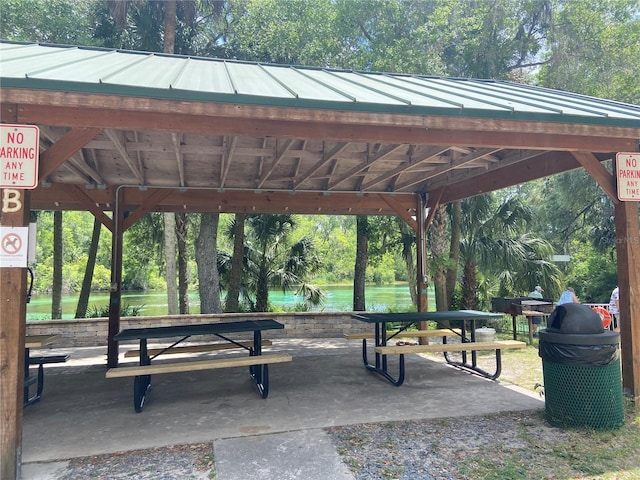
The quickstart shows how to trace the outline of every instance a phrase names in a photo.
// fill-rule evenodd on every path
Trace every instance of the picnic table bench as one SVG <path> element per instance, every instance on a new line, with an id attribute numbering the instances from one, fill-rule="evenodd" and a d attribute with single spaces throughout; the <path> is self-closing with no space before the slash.
<path id="1" fill-rule="evenodd" d="M 40 348 L 54 344 L 58 339 L 59 335 L 27 335 L 25 338 L 25 370 L 24 381 L 23 406 L 31 405 L 41 400 L 44 386 L 44 365 L 66 362 L 70 356 L 66 354 L 62 355 L 41 355 L 31 356 L 31 348 Z M 38 365 L 37 375 L 30 375 L 30 366 Z M 30 387 L 36 383 L 36 394 L 30 395 Z"/>
<path id="2" fill-rule="evenodd" d="M 114 336 L 114 340 L 121 342 L 129 340 L 139 340 L 139 349 L 132 351 L 131 356 L 139 356 L 139 365 L 123 366 L 107 369 L 106 378 L 134 377 L 134 410 L 141 413 L 148 391 L 151 386 L 151 375 L 165 373 L 175 373 L 236 367 L 249 367 L 249 373 L 255 383 L 262 398 L 267 398 L 269 391 L 269 383 L 268 364 L 291 362 L 293 358 L 288 354 L 262 354 L 262 346 L 271 342 L 263 343 L 261 335 L 263 330 L 284 329 L 283 325 L 271 319 L 202 324 L 140 328 L 123 330 Z M 216 358 L 195 361 L 189 360 L 176 362 L 152 364 L 152 360 L 162 355 L 172 353 L 189 353 L 219 350 L 237 348 L 248 351 L 249 356 Z M 223 340 L 226 344 L 194 345 L 190 346 L 178 345 L 190 338 L 198 335 L 213 335 Z M 148 349 L 148 339 L 177 338 L 172 344 L 165 347 Z M 241 341 L 230 338 L 228 334 L 242 334 L 253 333 L 253 342 Z"/>
<path id="3" fill-rule="evenodd" d="M 501 373 L 501 351 L 505 349 L 524 348 L 527 343 L 513 340 L 477 342 L 475 337 L 476 323 L 488 319 L 501 317 L 501 315 L 471 310 L 459 311 L 392 313 L 385 314 L 365 313 L 353 314 L 353 318 L 376 325 L 374 332 L 367 334 L 355 334 L 352 338 L 363 338 L 362 356 L 365 368 L 382 376 L 396 386 L 401 386 L 405 378 L 405 362 L 404 355 L 410 353 L 429 353 L 438 352 L 443 353 L 448 364 L 471 372 L 492 380 L 497 379 Z M 389 345 L 388 341 L 396 337 L 400 338 L 405 336 L 424 337 L 442 336 L 442 344 L 412 345 Z M 477 361 L 477 351 L 495 351 L 495 371 L 491 373 L 479 367 Z M 434 321 L 440 326 L 453 323 L 458 328 L 440 328 L 433 330 L 424 330 L 412 331 L 407 329 L 423 321 Z M 388 372 L 388 355 L 399 355 L 399 372 L 396 378 Z M 374 347 L 375 363 L 369 363 L 367 352 L 367 339 L 375 339 Z M 386 327 L 388 323 L 400 323 L 404 326 L 394 332 L 389 332 Z M 453 352 L 461 352 L 462 361 L 454 360 L 449 356 Z M 453 337 L 459 340 L 456 344 L 448 342 L 446 337 Z M 468 360 L 467 352 L 471 353 L 471 361 Z"/>

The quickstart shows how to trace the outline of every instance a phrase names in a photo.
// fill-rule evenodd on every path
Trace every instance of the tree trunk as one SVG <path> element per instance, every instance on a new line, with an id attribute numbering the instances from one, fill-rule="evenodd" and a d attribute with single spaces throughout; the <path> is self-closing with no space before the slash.
<path id="1" fill-rule="evenodd" d="M 415 235 L 408 225 L 404 221 L 400 221 L 400 228 L 403 238 L 407 237 L 412 237 L 411 245 L 406 245 L 407 241 L 403 241 L 403 257 L 405 261 L 407 270 L 410 295 L 413 305 L 418 306 L 417 262 L 414 255 L 414 247 L 416 242 Z"/>
<path id="2" fill-rule="evenodd" d="M 175 41 L 177 17 L 177 5 L 175 0 L 164 1 L 165 8 L 164 21 L 163 53 L 173 54 L 175 50 Z"/>
<path id="3" fill-rule="evenodd" d="M 63 245 L 62 222 L 62 211 L 58 210 L 54 212 L 53 251 L 53 268 L 52 291 L 52 302 L 51 319 L 62 319 L 62 300 L 63 266 Z"/>
<path id="4" fill-rule="evenodd" d="M 219 219 L 219 214 L 215 213 L 203 213 L 200 217 L 200 228 L 195 247 L 196 262 L 198 266 L 198 274 L 200 305 L 200 313 L 221 313 L 220 289 L 217 265 L 217 234 Z"/>
<path id="5" fill-rule="evenodd" d="M 449 308 L 446 277 L 448 256 L 447 253 L 447 241 L 446 208 L 443 204 L 436 209 L 431 228 L 431 251 L 433 255 L 434 271 L 434 286 L 436 305 L 436 311 L 447 311 Z"/>
<path id="6" fill-rule="evenodd" d="M 188 221 L 188 217 L 186 213 L 182 212 L 175 213 L 177 243 L 178 251 L 178 292 L 179 308 L 180 314 L 189 314 L 189 286 L 188 263 L 187 241 Z"/>
<path id="7" fill-rule="evenodd" d="M 234 242 L 232 262 L 230 276 L 227 291 L 225 306 L 225 312 L 237 312 L 239 309 L 239 295 L 242 282 L 244 251 L 244 241 L 245 235 L 244 231 L 246 214 L 235 214 L 234 230 L 233 233 Z"/>
<path id="8" fill-rule="evenodd" d="M 466 261 L 463 269 L 462 290 L 462 309 L 477 310 L 478 306 L 477 292 L 478 280 L 477 282 L 476 265 L 474 261 Z"/>
<path id="9" fill-rule="evenodd" d="M 446 283 L 447 301 L 448 309 L 452 309 L 452 302 L 456 284 L 459 261 L 460 249 L 461 225 L 461 218 L 462 214 L 461 207 L 461 201 L 455 201 L 451 207 L 451 238 L 450 243 L 449 264 L 446 275 Z"/>
<path id="10" fill-rule="evenodd" d="M 368 259 L 368 221 L 367 216 L 358 215 L 357 218 L 357 246 L 354 273 L 354 288 L 353 311 L 364 311 L 366 303 L 365 300 L 365 293 L 366 271 Z"/>
<path id="11" fill-rule="evenodd" d="M 177 295 L 176 266 L 176 244 L 175 221 L 175 217 L 173 213 L 163 213 L 164 223 L 165 260 L 166 270 L 167 295 L 168 315 L 178 314 Z"/>
<path id="12" fill-rule="evenodd" d="M 94 223 L 91 241 L 83 280 L 77 306 L 75 314 L 75 318 L 85 318 L 87 313 L 88 305 L 96 260 L 102 224 L 98 219 L 94 217 Z"/>

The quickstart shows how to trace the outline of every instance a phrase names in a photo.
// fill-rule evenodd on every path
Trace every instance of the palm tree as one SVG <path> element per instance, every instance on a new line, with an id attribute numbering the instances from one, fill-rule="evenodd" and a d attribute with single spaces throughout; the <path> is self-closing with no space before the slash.
<path id="1" fill-rule="evenodd" d="M 462 201 L 462 213 L 460 252 L 463 269 L 462 276 L 462 309 L 477 309 L 479 305 L 478 295 L 480 284 L 479 277 L 481 273 L 489 277 L 494 277 L 502 295 L 530 291 L 532 285 L 540 284 L 554 286 L 560 283 L 560 271 L 551 261 L 552 247 L 548 242 L 534 237 L 524 231 L 531 218 L 531 210 L 516 196 L 510 196 L 498 205 L 493 195 L 482 195 Z"/>
<path id="2" fill-rule="evenodd" d="M 320 261 L 316 254 L 312 240 L 305 236 L 289 246 L 288 239 L 295 226 L 295 218 L 290 214 L 275 215 L 261 214 L 249 216 L 247 222 L 249 227 L 248 240 L 245 249 L 246 267 L 249 274 L 246 288 L 256 294 L 255 311 L 263 312 L 268 310 L 268 295 L 270 287 L 280 287 L 284 292 L 297 288 L 296 292 L 304 296 L 306 303 L 319 304 L 322 300 L 322 293 L 318 287 L 305 281 L 305 277 L 320 268 Z"/>

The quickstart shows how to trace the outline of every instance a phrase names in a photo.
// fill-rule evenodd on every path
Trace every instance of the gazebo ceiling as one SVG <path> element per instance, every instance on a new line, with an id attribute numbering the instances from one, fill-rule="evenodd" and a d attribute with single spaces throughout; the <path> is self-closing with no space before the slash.
<path id="1" fill-rule="evenodd" d="M 77 208 L 99 211 L 112 208 L 117 189 L 126 192 L 122 200 L 130 209 L 143 205 L 152 210 L 397 214 L 402 211 L 409 218 L 416 206 L 415 195 L 428 196 L 436 192 L 441 202 L 447 202 L 581 167 L 597 173 L 599 162 L 613 157 L 617 151 L 637 151 L 640 134 L 640 107 L 562 92 L 505 82 L 340 71 L 100 49 L 0 42 L 1 122 L 39 125 L 41 138 L 40 185 L 32 193 L 32 209 Z"/>

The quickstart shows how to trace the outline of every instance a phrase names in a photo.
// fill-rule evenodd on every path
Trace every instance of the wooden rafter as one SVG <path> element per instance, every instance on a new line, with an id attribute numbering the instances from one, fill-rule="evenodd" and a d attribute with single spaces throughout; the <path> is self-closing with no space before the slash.
<path id="1" fill-rule="evenodd" d="M 429 149 L 427 152 L 423 152 L 419 157 L 412 156 L 411 161 L 386 172 L 371 180 L 363 184 L 362 188 L 363 192 L 375 185 L 391 178 L 399 176 L 400 174 L 407 173 L 416 167 L 424 165 L 434 158 L 439 156 L 448 151 L 450 147 L 445 147 L 437 146 Z"/>
<path id="2" fill-rule="evenodd" d="M 109 138 L 113 144 L 116 150 L 120 156 L 125 162 L 129 168 L 136 178 L 140 185 L 144 185 L 145 183 L 144 177 L 133 161 L 130 157 L 126 149 L 125 144 L 125 140 L 115 131 L 110 129 L 106 129 L 105 133 Z"/>
<path id="3" fill-rule="evenodd" d="M 56 140 L 54 144 L 41 154 L 40 159 L 40 178 L 46 178 L 65 162 L 92 139 L 102 131 L 100 129 L 79 127 L 81 128 L 73 128 L 60 138 Z"/>
<path id="4" fill-rule="evenodd" d="M 223 146 L 224 148 L 222 156 L 221 168 L 220 181 L 220 188 L 224 188 L 227 177 L 232 163 L 233 157 L 237 144 L 238 140 L 238 136 L 233 136 L 230 141 L 228 137 L 224 137 L 223 142 Z"/>
<path id="5" fill-rule="evenodd" d="M 406 145 L 400 144 L 390 144 L 382 147 L 377 153 L 372 156 L 370 156 L 362 163 L 354 167 L 344 174 L 335 179 L 330 179 L 328 189 L 333 190 L 338 185 L 369 168 L 375 163 L 384 159 L 401 148 L 406 148 Z"/>
<path id="6" fill-rule="evenodd" d="M 446 174 L 452 170 L 465 166 L 483 157 L 491 155 L 496 152 L 502 150 L 499 148 L 492 149 L 481 149 L 463 157 L 455 161 L 452 161 L 448 164 L 437 167 L 424 174 L 396 185 L 397 190 L 401 191 L 416 184 L 421 183 L 437 176 Z"/>
<path id="7" fill-rule="evenodd" d="M 276 142 L 276 147 L 274 157 L 268 169 L 261 174 L 260 178 L 256 182 L 256 188 L 261 188 L 280 162 L 295 140 L 290 139 L 286 139 L 282 145 L 278 149 L 278 142 Z"/>
<path id="8" fill-rule="evenodd" d="M 173 147 L 173 151 L 174 151 L 178 168 L 180 187 L 186 187 L 184 161 L 183 154 L 181 148 L 181 135 L 177 133 L 172 133 L 171 136 Z"/>
<path id="9" fill-rule="evenodd" d="M 333 160 L 349 146 L 349 143 L 345 142 L 338 142 L 329 152 L 325 152 L 325 144 L 323 141 L 323 154 L 322 159 L 317 162 L 304 173 L 296 178 L 293 184 L 293 189 L 297 188 L 319 170 Z"/>

